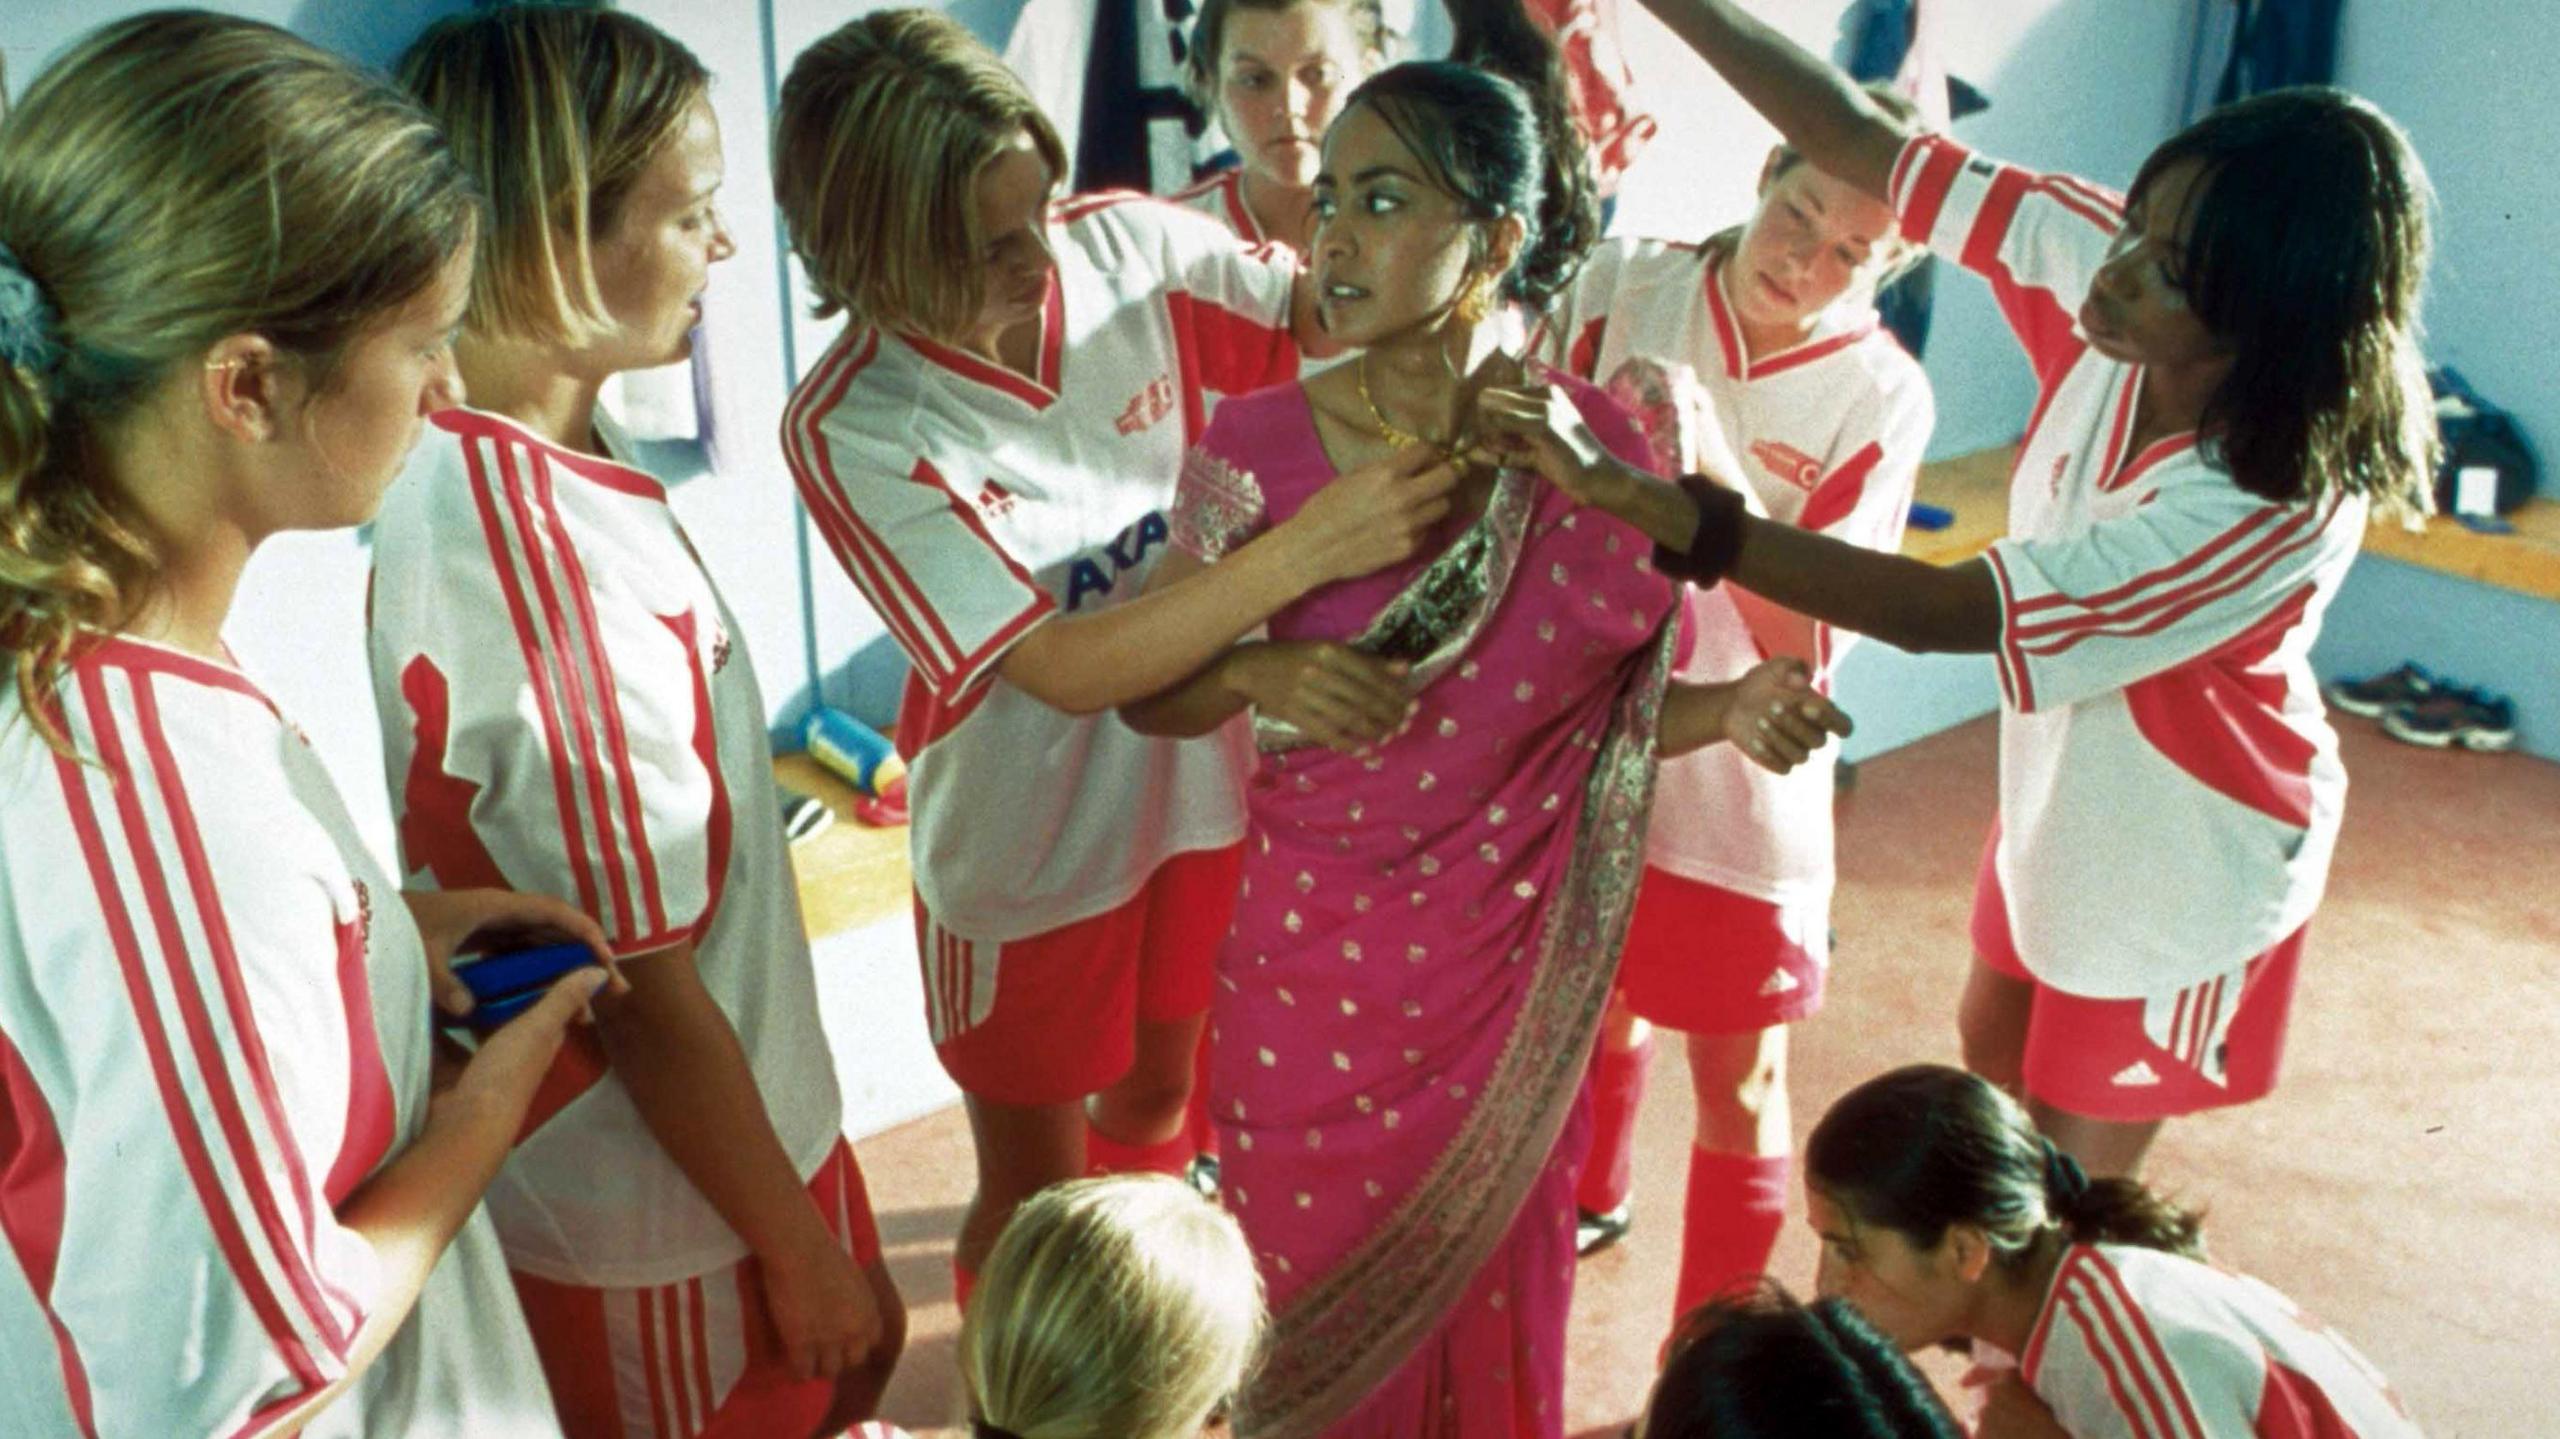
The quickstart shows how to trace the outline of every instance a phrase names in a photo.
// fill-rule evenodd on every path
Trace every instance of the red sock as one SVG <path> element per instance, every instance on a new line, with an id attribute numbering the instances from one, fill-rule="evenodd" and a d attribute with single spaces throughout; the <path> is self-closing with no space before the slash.
<path id="1" fill-rule="evenodd" d="M 1605 1042 L 1599 1046 L 1592 1065 L 1593 1128 L 1577 1190 L 1577 1206 L 1586 1213 L 1605 1214 L 1626 1203 L 1631 1192 L 1634 1126 L 1655 1045 L 1649 1032 L 1632 1050 L 1612 1050 Z"/>
<path id="2" fill-rule="evenodd" d="M 1216 1127 L 1210 1111 L 1209 1083 L 1210 1046 L 1205 1027 L 1195 1058 L 1194 1081 L 1186 1114 L 1186 1133 L 1195 1153 L 1215 1158 L 1219 1152 Z"/>
<path id="3" fill-rule="evenodd" d="M 1675 1321 L 1728 1286 L 1764 1273 L 1781 1228 L 1792 1165 L 1792 1155 L 1760 1156 L 1730 1154 L 1693 1147 L 1686 1193 L 1681 1266 L 1675 1298 Z"/>
<path id="4" fill-rule="evenodd" d="M 965 1266 L 955 1257 L 952 1262 L 953 1287 L 955 1307 L 965 1313 L 976 1278 L 975 1270 Z"/>
<path id="5" fill-rule="evenodd" d="M 1167 1139 L 1150 1144 L 1132 1144 L 1113 1138 L 1088 1122 L 1086 1133 L 1087 1160 L 1085 1170 L 1086 1177 L 1111 1174 L 1148 1173 L 1182 1176 L 1197 1151 L 1186 1126 Z"/>

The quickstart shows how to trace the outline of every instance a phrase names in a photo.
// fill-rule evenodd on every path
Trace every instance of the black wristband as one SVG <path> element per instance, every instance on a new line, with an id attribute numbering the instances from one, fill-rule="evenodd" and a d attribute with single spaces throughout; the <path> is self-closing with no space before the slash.
<path id="1" fill-rule="evenodd" d="M 1746 504 L 1741 494 L 1698 475 L 1682 475 L 1676 483 L 1697 508 L 1696 529 L 1685 553 L 1656 545 L 1653 566 L 1664 575 L 1704 588 L 1713 586 L 1730 572 L 1741 551 Z"/>

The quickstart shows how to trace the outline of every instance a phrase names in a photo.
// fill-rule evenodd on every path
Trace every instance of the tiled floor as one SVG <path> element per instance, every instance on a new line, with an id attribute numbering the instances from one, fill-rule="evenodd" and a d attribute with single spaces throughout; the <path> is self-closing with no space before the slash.
<path id="1" fill-rule="evenodd" d="M 2328 902 L 2314 928 L 2284 1084 L 2267 1103 L 2173 1125 L 2155 1154 L 2152 1178 L 2213 1210 L 2208 1233 L 2221 1260 L 2267 1279 L 2353 1338 L 2395 1379 L 2412 1410 L 2435 1436 L 2539 1434 L 2560 1425 L 2560 1105 L 2560 767 L 2523 757 L 2430 753 L 2401 747 L 2350 721 L 2346 752 L 2355 787 Z M 1970 881 L 1993 800 L 1993 729 L 1981 721 L 1868 763 L 1842 805 L 1838 964 L 1828 1008 L 1800 1030 L 1792 1089 L 1800 1129 L 1846 1085 L 1897 1062 L 1953 1058 L 1952 1010 L 1965 967 Z M 1572 1326 L 1572 1433 L 1611 1435 L 1639 1408 L 1667 1314 L 1689 1105 L 1683 1061 L 1664 1045 L 1639 1130 L 1637 1230 L 1627 1243 L 1585 1265 Z M 861 1145 L 889 1256 L 913 1312 L 912 1339 L 890 1398 L 890 1417 L 928 1433 L 957 1415 L 946 1254 L 971 1173 L 965 1124 L 945 1109 Z M 1809 1285 L 1813 1244 L 1799 1225 L 1783 1238 L 1774 1268 L 1792 1286 Z M 844 1052 L 849 1073 L 879 1058 Z"/>

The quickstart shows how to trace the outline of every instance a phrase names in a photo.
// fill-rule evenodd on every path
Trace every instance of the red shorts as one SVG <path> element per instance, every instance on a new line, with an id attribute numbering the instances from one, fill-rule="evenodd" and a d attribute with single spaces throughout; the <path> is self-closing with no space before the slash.
<path id="1" fill-rule="evenodd" d="M 1983 855 L 1971 922 L 1972 943 L 1979 960 L 1996 972 L 2035 985 L 2021 1070 L 2028 1096 L 2071 1114 L 2113 1122 L 2144 1122 L 2252 1102 L 2275 1086 L 2307 924 L 2249 962 L 2235 984 L 2229 975 L 2151 997 L 2101 999 L 2066 994 L 2035 978 L 2017 955 L 1994 863 L 1997 830 Z"/>
<path id="2" fill-rule="evenodd" d="M 1161 864 L 1137 895 L 1111 911 L 1024 939 L 973 943 L 943 929 L 917 898 L 916 915 L 932 1038 L 946 1071 L 965 1092 L 998 1103 L 1026 1105 L 1076 1101 L 1117 1081 L 1135 1060 L 1135 1024 L 1176 1020 L 1204 1013 L 1210 1003 L 1216 955 L 1230 926 L 1244 857 L 1241 846 L 1179 854 Z"/>
<path id="3" fill-rule="evenodd" d="M 760 1263 L 752 1257 L 689 1279 L 643 1288 L 589 1288 L 515 1272 L 514 1280 L 565 1434 L 571 1439 L 735 1439 L 812 1432 L 834 1403 L 837 1381 L 795 1379 L 769 1317 Z M 880 1241 L 860 1170 L 849 1146 L 841 1141 L 810 1180 L 808 1194 L 859 1267 L 870 1267 L 880 1260 Z"/>
<path id="4" fill-rule="evenodd" d="M 1648 866 L 1644 871 L 1622 958 L 1618 983 L 1620 999 L 1630 1011 L 1660 1026 L 1688 1033 L 1748 1034 L 1803 1018 L 1821 1007 L 1829 944 L 1827 906 L 1785 906 Z"/>

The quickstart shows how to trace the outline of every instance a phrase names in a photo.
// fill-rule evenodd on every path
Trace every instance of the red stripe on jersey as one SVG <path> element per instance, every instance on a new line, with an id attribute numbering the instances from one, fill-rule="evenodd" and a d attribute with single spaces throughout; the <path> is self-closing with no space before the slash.
<path id="1" fill-rule="evenodd" d="M 1703 286 L 1707 299 L 1711 323 L 1728 378 L 1741 379 L 1748 365 L 1746 350 L 1723 289 L 1723 267 L 1720 263 L 1708 265 Z"/>
<path id="2" fill-rule="evenodd" d="M 82 650 L 81 661 L 130 670 L 157 673 L 232 692 L 255 700 L 282 723 L 281 710 L 254 683 L 237 670 L 194 655 L 113 634 L 97 640 Z"/>
<path id="3" fill-rule="evenodd" d="M 500 518 L 487 468 L 478 445 L 465 443 L 464 453 L 475 505 L 493 567 L 514 628 L 543 731 L 553 782 L 555 805 L 562 823 L 578 907 L 593 917 L 604 912 L 579 817 L 569 755 L 546 653 L 535 629 L 521 579 L 517 573 L 506 526 Z"/>
<path id="4" fill-rule="evenodd" d="M 894 727 L 896 749 L 910 761 L 957 728 L 991 693 L 992 686 L 983 684 L 967 690 L 950 703 L 944 703 L 921 675 L 911 670 L 903 687 L 900 710 Z"/>
<path id="5" fill-rule="evenodd" d="M 84 1439 L 96 1439 L 89 1383 L 77 1347 L 51 1302 L 54 1276 L 60 1250 L 65 1204 L 65 1158 L 58 1129 L 38 1082 L 5 1033 L 0 1033 L 0 1242 L 5 1240 L 53 1332 L 65 1399 Z"/>
<path id="6" fill-rule="evenodd" d="M 349 1047 L 349 1089 L 341 1143 L 321 1189 L 325 1200 L 334 1208 L 359 1186 L 389 1150 L 397 1126 L 395 1101 L 375 1026 L 367 959 L 366 920 L 361 918 L 337 925 L 339 994 Z"/>
<path id="7" fill-rule="evenodd" d="M 2125 687 L 2130 719 L 2152 747 L 2206 787 L 2297 828 L 2308 828 L 2314 803 L 2310 774 L 2318 746 L 2285 721 L 2283 714 L 2289 683 L 2270 663 L 2275 652 L 2305 617 L 2317 587 L 2305 583 L 2248 630 L 2207 655 Z"/>
<path id="8" fill-rule="evenodd" d="M 2139 1343 L 2150 1368 L 2176 1409 L 2176 1432 L 2199 1439 L 2208 1438 L 2175 1367 L 2147 1317 L 2124 1282 L 2120 1273 L 2094 1250 L 2082 1250 L 2088 1262 L 2081 1267 L 2093 1285 L 2102 1287 L 2112 1300 L 2111 1312 L 2120 1312 L 2125 1323 Z"/>
<path id="9" fill-rule="evenodd" d="M 911 481 L 938 489 L 957 518 L 1000 559 L 1013 578 L 1034 596 L 1022 611 L 974 650 L 961 657 L 936 689 L 948 703 L 960 691 L 979 683 L 986 665 L 1033 625 L 1055 610 L 1055 601 L 1018 562 L 989 533 L 971 501 L 959 494 L 929 461 L 920 458 L 910 476 Z"/>
<path id="10" fill-rule="evenodd" d="M 2032 175 L 2005 166 L 1995 174 L 1963 247 L 1959 262 L 1990 280 L 1997 305 L 2028 356 L 2041 385 L 2039 410 L 2087 347 L 2075 332 L 2073 311 L 2052 290 L 2021 281 L 2000 253 L 2011 232 L 2019 205 L 2031 187 Z"/>
<path id="11" fill-rule="evenodd" d="M 1862 343 L 1876 333 L 1877 325 L 1873 320 L 1855 328 L 1803 344 L 1751 362 L 1748 366 L 1748 378 L 1756 380 L 1809 364 Z"/>
<path id="12" fill-rule="evenodd" d="M 528 1105 L 526 1115 L 511 1144 L 520 1145 L 568 1105 L 600 1081 L 610 1067 L 604 1050 L 591 1025 L 570 1026 Z"/>
<path id="13" fill-rule="evenodd" d="M 1186 448 L 1196 443 L 1205 426 L 1206 399 L 1201 371 L 1203 343 L 1195 313 L 1200 307 L 1188 293 L 1170 290 L 1163 296 L 1175 357 L 1176 381 L 1183 413 L 1183 434 Z"/>
<path id="14" fill-rule="evenodd" d="M 565 591 L 574 598 L 578 622 L 586 637 L 588 675 L 597 693 L 605 746 L 613 761 L 613 774 L 620 801 L 622 826 L 631 846 L 648 934 L 663 934 L 669 928 L 655 858 L 648 841 L 640 795 L 619 700 L 619 687 L 583 564 L 558 506 L 548 466 L 539 451 L 533 453 L 533 489 L 553 550 L 565 573 Z"/>
<path id="15" fill-rule="evenodd" d="M 2112 225 L 2120 225 L 2125 211 L 2125 198 L 2118 193 L 2070 174 L 2052 173 L 2043 177 L 2045 184 L 2072 193 L 2098 212 Z"/>
<path id="16" fill-rule="evenodd" d="M 1045 411 L 1058 401 L 1061 379 L 1064 326 L 1062 284 L 1054 265 L 1048 277 L 1041 307 L 1041 330 L 1036 376 L 1026 377 L 1011 369 L 914 333 L 901 332 L 900 338 L 925 359 L 962 378 L 1012 396 L 1036 411 Z"/>
<path id="17" fill-rule="evenodd" d="M 496 451 L 503 495 L 525 566 L 540 604 L 543 632 L 547 639 L 575 747 L 575 768 L 581 776 L 598 846 L 597 859 L 604 872 L 613 912 L 595 916 L 618 942 L 642 928 L 634 911 L 627 873 L 615 831 L 603 757 L 581 661 L 568 625 L 561 584 L 555 582 L 528 495 L 529 485 L 519 470 L 515 450 L 501 445 Z"/>
<path id="18" fill-rule="evenodd" d="M 939 680 L 957 657 L 957 648 L 918 586 L 871 531 L 859 521 L 837 478 L 821 422 L 878 352 L 878 331 L 846 335 L 796 392 L 784 426 L 785 454 L 803 503 L 845 569 L 878 613 L 912 664 Z"/>
<path id="19" fill-rule="evenodd" d="M 1908 177 L 1908 189 L 1900 205 L 1903 235 L 1916 244 L 1927 245 L 1946 199 L 1968 155 L 1961 147 L 1938 136 L 1923 136 L 1912 143 L 1920 150 L 1917 167 Z M 1905 158 L 1911 158 L 1908 146 Z"/>
<path id="20" fill-rule="evenodd" d="M 1907 140 L 1898 152 L 1896 159 L 1889 172 L 1886 194 L 1889 203 L 1899 210 L 1902 206 L 1913 161 L 1927 152 L 1931 136 L 1919 135 Z"/>
<path id="21" fill-rule="evenodd" d="M 2267 1358 L 2253 1429 L 2255 1439 L 2360 1439 L 2355 1428 L 2335 1407 L 2321 1384 L 2279 1362 L 2271 1355 Z"/>
<path id="22" fill-rule="evenodd" d="M 1568 368 L 1572 373 L 1597 383 L 1596 367 L 1607 321 L 1605 315 L 1587 323 L 1572 343 L 1568 356 Z"/>
<path id="23" fill-rule="evenodd" d="M 2289 521 L 2231 560 L 2215 573 L 2160 591 L 2106 613 L 2093 613 L 2043 625 L 2033 640 L 2023 645 L 2027 653 L 2048 656 L 2061 653 L 2088 639 L 2100 637 L 2135 637 L 2155 633 L 2207 604 L 2244 589 L 2277 564 L 2318 542 L 2320 528 L 2300 521 Z"/>
<path id="24" fill-rule="evenodd" d="M 303 1386 L 303 1397 L 326 1385 L 311 1352 L 285 1316 L 281 1302 L 250 1252 L 247 1236 L 216 1175 L 191 1102 L 177 1074 L 175 1052 L 149 978 L 138 935 L 111 860 L 100 817 L 87 790 L 87 773 L 75 760 L 56 755 L 57 776 L 128 997 L 171 1136 L 213 1238 L 241 1292 L 279 1356 Z M 105 737 L 112 721 L 94 699 L 83 695 L 105 760 Z M 117 761 L 104 761 L 112 775 L 130 774 Z"/>
<path id="25" fill-rule="evenodd" d="M 721 763 L 710 679 L 700 655 L 697 615 L 689 611 L 683 615 L 658 617 L 681 646 L 689 671 L 695 720 L 691 738 L 693 753 L 706 772 L 712 790 L 706 822 L 706 898 L 699 918 L 692 925 L 691 934 L 697 937 L 709 931 L 722 901 L 733 836 L 733 815 Z"/>
<path id="26" fill-rule="evenodd" d="M 2121 216 L 2113 207 L 2092 199 L 2094 192 L 2085 186 L 2066 183 L 2064 176 L 2037 176 L 2031 184 L 2034 191 L 2062 205 L 2077 215 L 2111 234 L 2121 227 Z"/>
<path id="27" fill-rule="evenodd" d="M 2114 492 L 2126 481 L 2122 471 L 2132 468 L 2123 463 L 2143 373 L 2139 367 L 2128 367 L 2119 382 L 2114 418 L 2101 462 L 2095 470 L 2098 480 L 2096 488 L 2103 492 Z"/>
<path id="28" fill-rule="evenodd" d="M 448 890 L 479 887 L 512 888 L 480 840 L 470 818 L 482 786 L 446 769 L 451 719 L 448 681 L 425 654 L 419 654 L 400 672 L 400 692 L 413 717 L 411 758 L 402 788 L 398 840 L 408 866 L 431 873 L 440 888 Z"/>
<path id="29" fill-rule="evenodd" d="M 1293 333 L 1285 318 L 1278 324 L 1263 321 L 1185 292 L 1171 291 L 1164 296 L 1186 376 L 1197 375 L 1199 385 L 1185 384 L 1186 441 L 1196 441 L 1202 428 L 1203 404 L 1197 391 L 1201 385 L 1222 396 L 1245 393 L 1294 379 L 1299 370 L 1299 353 Z"/>
<path id="30" fill-rule="evenodd" d="M 2076 1289 L 2057 1295 L 2057 1302 L 2081 1336 L 2083 1348 L 2095 1364 L 2106 1387 L 2111 1401 L 2125 1423 L 2132 1439 L 2167 1439 L 2166 1433 L 2153 1423 L 2156 1413 L 2147 1401 L 2138 1403 L 2132 1392 L 2136 1378 L 2120 1355 L 2100 1332 L 2104 1325 L 2092 1302 Z"/>
<path id="31" fill-rule="evenodd" d="M 2104 487 L 2111 490 L 2120 490 L 2129 486 L 2138 478 L 2169 459 L 2193 449 L 2199 443 L 2195 432 L 2189 431 L 2161 438 L 2151 443 L 2122 468 Z"/>
<path id="32" fill-rule="evenodd" d="M 502 416 L 455 407 L 428 417 L 430 424 L 458 436 L 528 449 L 542 456 L 547 464 L 566 469 L 584 480 L 630 496 L 666 504 L 665 486 L 643 471 L 605 457 L 568 450 Z"/>
<path id="33" fill-rule="evenodd" d="M 2016 638 L 2016 618 L 2019 606 L 2005 561 L 1996 547 L 1983 552 L 2001 597 L 2003 633 L 1995 652 L 1995 664 L 2004 698 L 2012 707 L 2023 713 L 2032 712 L 2034 707 L 2030 676 Z"/>
<path id="34" fill-rule="evenodd" d="M 1808 499 L 1796 525 L 1806 531 L 1817 531 L 1829 528 L 1853 514 L 1862 497 L 1867 481 L 1883 458 L 1881 443 L 1870 441 L 1819 483 Z"/>
<path id="35" fill-rule="evenodd" d="M 2028 612 L 2066 606 L 2087 609 L 2112 605 L 2209 563 L 2224 550 L 2284 514 L 2283 506 L 2265 505 L 2252 510 L 2216 537 L 2172 562 L 2133 577 L 2108 590 L 2079 598 L 2058 592 L 2026 601 L 2021 610 Z"/>
<path id="36" fill-rule="evenodd" d="M 149 675 L 132 676 L 132 695 L 142 747 L 178 849 L 179 863 L 250 1091 L 254 1096 L 295 1206 L 301 1243 L 273 1191 L 256 1181 L 266 1170 L 230 1070 L 230 1064 L 178 922 L 175 892 L 153 841 L 127 754 L 108 759 L 107 741 L 120 742 L 110 723 L 99 726 L 101 758 L 128 781 L 118 786 L 117 805 L 161 945 L 170 984 L 227 1145 L 279 1266 L 325 1344 L 342 1359 L 363 1310 L 353 1297 L 325 1283 L 309 1264 L 317 1233 L 309 1171 L 285 1115 L 261 1032 L 252 1011 L 228 920 L 164 726 Z M 106 714 L 104 685 L 93 673 L 83 677 L 93 713 Z M 331 1299 L 343 1306 L 349 1318 L 343 1329 Z"/>

